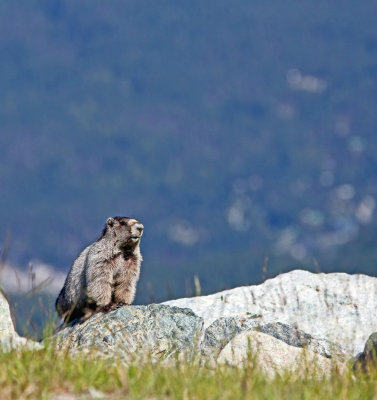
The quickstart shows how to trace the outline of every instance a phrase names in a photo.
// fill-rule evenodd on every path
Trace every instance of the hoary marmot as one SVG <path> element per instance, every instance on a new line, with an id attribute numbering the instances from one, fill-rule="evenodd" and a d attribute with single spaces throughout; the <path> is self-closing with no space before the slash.
<path id="1" fill-rule="evenodd" d="M 124 304 L 131 304 L 134 298 L 139 277 L 142 258 L 140 251 L 140 241 L 144 227 L 139 221 L 125 217 L 109 217 L 101 235 L 94 243 L 85 248 L 74 262 L 69 272 L 64 285 L 56 301 L 56 310 L 66 323 L 78 318 L 87 318 L 96 311 L 109 309 Z"/>

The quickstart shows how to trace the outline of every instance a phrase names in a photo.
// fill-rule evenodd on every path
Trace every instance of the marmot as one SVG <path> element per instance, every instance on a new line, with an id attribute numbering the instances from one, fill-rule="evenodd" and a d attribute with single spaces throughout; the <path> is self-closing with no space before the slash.
<path id="1" fill-rule="evenodd" d="M 74 262 L 69 272 L 64 285 L 56 301 L 56 310 L 66 323 L 78 318 L 87 318 L 96 311 L 107 310 L 123 304 L 127 305 L 132 303 L 135 295 L 137 282 L 139 278 L 142 257 L 140 251 L 140 241 L 144 227 L 139 221 L 125 217 L 109 217 L 100 237 L 92 244 L 85 248 Z"/>

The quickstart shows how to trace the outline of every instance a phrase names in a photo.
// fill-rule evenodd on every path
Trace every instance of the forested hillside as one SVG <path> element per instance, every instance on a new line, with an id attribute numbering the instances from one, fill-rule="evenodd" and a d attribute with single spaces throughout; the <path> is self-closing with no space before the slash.
<path id="1" fill-rule="evenodd" d="M 48 263 L 65 272 L 80 250 L 98 236 L 108 215 L 125 215 L 138 218 L 146 225 L 142 245 L 144 261 L 137 302 L 143 302 L 193 294 L 193 275 L 198 275 L 203 292 L 260 281 L 263 277 L 296 267 L 375 274 L 377 241 L 375 209 L 377 194 L 377 46 L 376 1 L 305 1 L 293 0 L 261 1 L 192 0 L 188 1 L 116 0 L 109 2 L 94 0 L 5 0 L 0 3 L 0 243 L 10 231 L 9 262 L 27 269 L 28 261 Z M 261 270 L 268 255 L 267 273 Z"/>

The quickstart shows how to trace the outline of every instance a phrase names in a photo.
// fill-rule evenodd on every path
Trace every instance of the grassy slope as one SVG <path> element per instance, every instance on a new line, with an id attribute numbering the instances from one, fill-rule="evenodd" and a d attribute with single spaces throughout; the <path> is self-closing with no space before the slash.
<path id="1" fill-rule="evenodd" d="M 375 374 L 355 378 L 350 374 L 343 376 L 335 375 L 327 380 L 300 378 L 290 375 L 269 381 L 253 368 L 238 369 L 225 367 L 214 370 L 197 366 L 178 364 L 173 368 L 160 365 L 148 365 L 127 367 L 113 360 L 99 359 L 95 361 L 82 357 L 73 359 L 50 350 L 44 350 L 39 352 L 23 351 L 14 351 L 10 353 L 0 353 L 0 398 L 4 400 L 11 399 L 39 399 L 50 398 L 51 394 L 85 394 L 90 398 L 90 394 L 97 390 L 103 393 L 106 399 L 130 398 L 135 399 L 241 399 L 245 398 L 266 399 L 375 399 L 377 394 L 377 382 Z"/>

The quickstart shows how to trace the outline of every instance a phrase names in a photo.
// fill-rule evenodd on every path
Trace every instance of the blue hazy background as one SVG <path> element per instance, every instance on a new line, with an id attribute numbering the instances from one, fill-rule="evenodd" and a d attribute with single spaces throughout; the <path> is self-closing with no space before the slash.
<path id="1" fill-rule="evenodd" d="M 296 268 L 376 274 L 377 124 L 377 0 L 308 1 L 296 0 L 227 0 L 136 0 L 3 0 L 0 6 L 0 241 L 5 246 L 7 263 L 26 272 L 29 262 L 50 265 L 56 273 L 66 273 L 78 253 L 99 235 L 107 216 L 122 215 L 138 218 L 145 226 L 142 248 L 144 259 L 136 302 L 160 301 L 173 297 L 194 295 L 193 276 L 198 275 L 203 293 L 260 282 L 263 278 Z M 12 294 L 13 304 L 19 313 L 30 312 L 30 298 Z"/>

